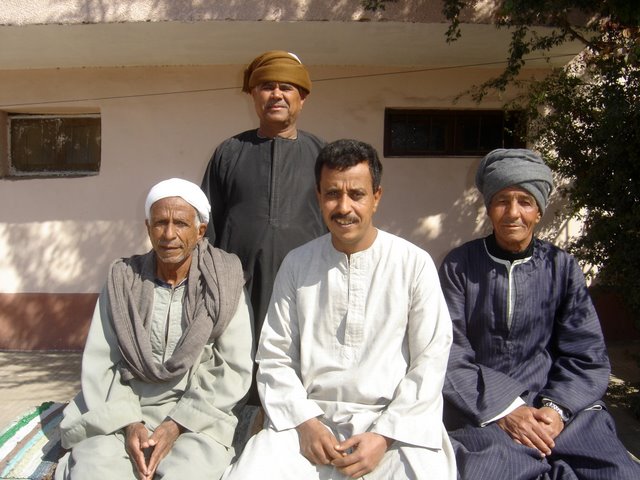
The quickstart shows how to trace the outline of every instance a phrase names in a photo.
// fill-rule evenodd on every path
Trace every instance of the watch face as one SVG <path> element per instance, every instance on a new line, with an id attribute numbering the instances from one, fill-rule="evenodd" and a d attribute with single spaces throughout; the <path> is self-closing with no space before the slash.
<path id="1" fill-rule="evenodd" d="M 552 402 L 548 401 L 543 403 L 543 406 L 546 407 L 550 408 L 557 412 L 560 416 L 563 421 L 566 421 L 568 418 L 565 414 L 562 408 Z"/>

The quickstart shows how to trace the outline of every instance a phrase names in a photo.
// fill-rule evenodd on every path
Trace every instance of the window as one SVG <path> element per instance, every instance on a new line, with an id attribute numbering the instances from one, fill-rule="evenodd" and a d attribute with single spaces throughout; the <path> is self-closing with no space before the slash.
<path id="1" fill-rule="evenodd" d="M 101 156 L 101 120 L 99 115 L 53 115 L 7 114 L 8 134 L 8 168 L 3 169 L 6 176 L 14 177 L 75 176 L 95 174 L 99 172 Z"/>
<path id="2" fill-rule="evenodd" d="M 473 156 L 484 155 L 495 148 L 517 148 L 525 146 L 525 142 L 518 133 L 523 131 L 523 115 L 519 112 L 510 112 L 506 114 L 501 110 L 421 110 L 385 109 L 384 153 L 385 157 L 418 156 Z"/>

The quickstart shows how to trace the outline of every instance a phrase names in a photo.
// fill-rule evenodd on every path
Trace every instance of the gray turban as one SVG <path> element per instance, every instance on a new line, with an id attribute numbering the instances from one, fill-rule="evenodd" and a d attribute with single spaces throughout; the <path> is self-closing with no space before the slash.
<path id="1" fill-rule="evenodd" d="M 151 188 L 145 202 L 145 210 L 146 218 L 150 220 L 150 214 L 151 206 L 157 201 L 164 198 L 173 197 L 180 197 L 196 209 L 202 222 L 208 224 L 211 208 L 210 203 L 205 195 L 198 185 L 186 180 L 178 178 L 172 178 L 160 182 Z"/>
<path id="2" fill-rule="evenodd" d="M 483 195 L 486 207 L 488 208 L 492 198 L 496 193 L 507 187 L 515 186 L 523 189 L 530 193 L 535 199 L 541 212 L 544 213 L 548 203 L 548 199 L 553 187 L 553 180 L 551 171 L 538 154 L 526 149 L 497 149 L 492 151 L 483 158 L 478 168 L 475 179 L 477 188 Z"/>

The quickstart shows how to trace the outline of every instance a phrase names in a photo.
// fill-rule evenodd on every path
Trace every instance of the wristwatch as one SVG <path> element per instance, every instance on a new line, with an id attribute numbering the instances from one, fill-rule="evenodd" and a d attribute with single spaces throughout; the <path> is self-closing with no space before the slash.
<path id="1" fill-rule="evenodd" d="M 560 416 L 563 422 L 566 422 L 568 419 L 568 417 L 562 408 L 553 402 L 549 400 L 546 400 L 541 404 L 545 407 L 551 408 L 553 410 L 557 412 Z"/>

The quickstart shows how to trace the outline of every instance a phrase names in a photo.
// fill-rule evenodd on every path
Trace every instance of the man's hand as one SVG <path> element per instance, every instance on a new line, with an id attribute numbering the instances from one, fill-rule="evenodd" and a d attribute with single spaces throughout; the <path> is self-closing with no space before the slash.
<path id="1" fill-rule="evenodd" d="M 157 467 L 161 460 L 169 453 L 175 442 L 183 430 L 174 420 L 167 418 L 158 426 L 150 437 L 148 443 L 152 450 L 148 465 L 149 478 L 153 478 Z"/>
<path id="2" fill-rule="evenodd" d="M 547 407 L 541 407 L 538 411 L 542 419 L 540 423 L 541 425 L 554 440 L 561 433 L 564 428 L 564 423 L 559 413 L 551 408 Z"/>
<path id="3" fill-rule="evenodd" d="M 375 469 L 391 444 L 393 440 L 376 433 L 366 432 L 365 433 L 356 435 L 348 439 L 337 446 L 337 451 L 344 453 L 343 457 L 333 460 L 331 464 L 336 467 L 345 475 L 355 478 L 359 478 Z"/>
<path id="4" fill-rule="evenodd" d="M 551 454 L 551 449 L 555 447 L 554 438 L 551 434 L 558 426 L 552 427 L 555 423 L 552 416 L 548 414 L 546 407 L 543 411 L 526 405 L 522 405 L 506 416 L 500 419 L 496 422 L 513 440 L 520 444 L 537 449 L 544 456 Z"/>
<path id="5" fill-rule="evenodd" d="M 149 438 L 147 429 L 143 423 L 137 422 L 129 425 L 124 429 L 125 435 L 125 448 L 137 471 L 138 477 L 142 480 L 146 480 L 152 478 L 149 473 L 145 457 L 145 450 L 149 448 Z"/>
<path id="6" fill-rule="evenodd" d="M 336 449 L 339 443 L 333 434 L 316 418 L 312 418 L 302 423 L 296 427 L 298 433 L 300 446 L 302 454 L 314 465 L 325 465 L 329 464 L 334 460 L 341 457 L 343 454 Z"/>
<path id="7" fill-rule="evenodd" d="M 158 426 L 151 436 L 143 423 L 139 422 L 128 425 L 125 429 L 125 447 L 137 471 L 137 475 L 140 480 L 152 480 L 159 462 L 169 453 L 173 445 L 181 432 L 181 427 L 171 419 L 167 419 Z"/>

